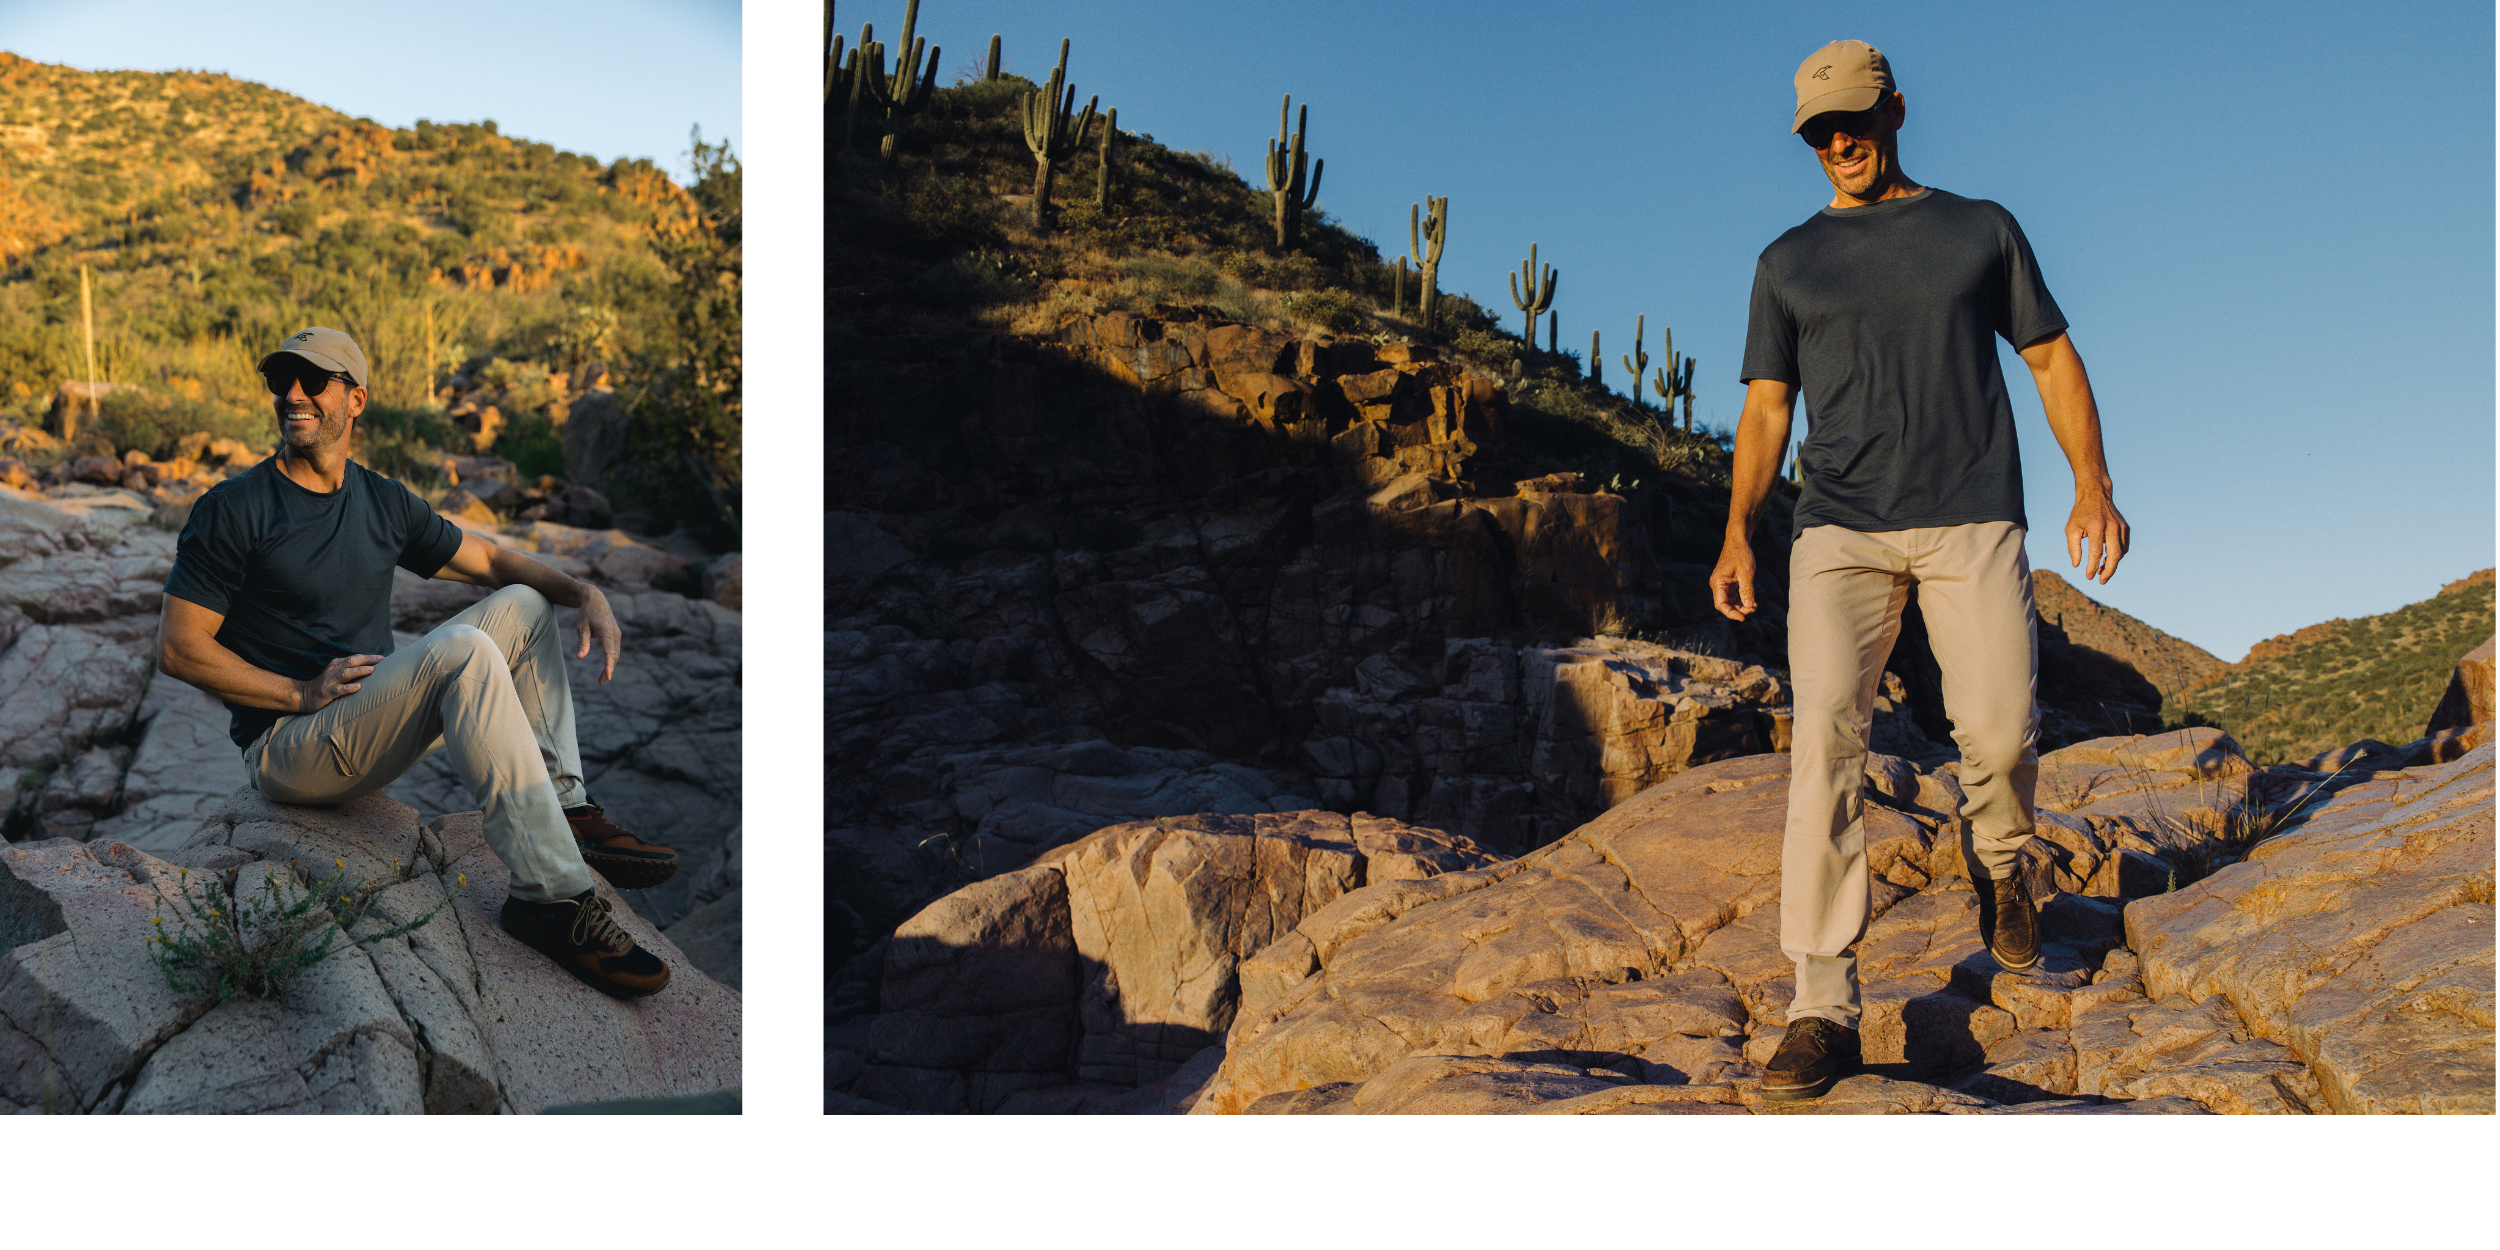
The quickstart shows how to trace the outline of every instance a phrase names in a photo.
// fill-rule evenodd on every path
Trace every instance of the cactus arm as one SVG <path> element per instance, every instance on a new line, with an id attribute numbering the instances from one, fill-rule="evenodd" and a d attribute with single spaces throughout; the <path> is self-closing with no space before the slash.
<path id="1" fill-rule="evenodd" d="M 990 42 L 984 76 L 984 81 L 994 81 L 998 78 L 1001 58 L 1001 35 L 994 33 Z"/>

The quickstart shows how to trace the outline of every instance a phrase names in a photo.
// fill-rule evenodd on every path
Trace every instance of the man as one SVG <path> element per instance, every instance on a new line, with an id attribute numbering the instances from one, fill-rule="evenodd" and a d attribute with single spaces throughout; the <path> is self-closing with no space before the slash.
<path id="1" fill-rule="evenodd" d="M 2001 206 L 1918 185 L 1902 169 L 1896 140 L 1907 106 L 1880 51 L 1850 39 L 1822 47 L 1798 68 L 1792 129 L 1812 147 L 1836 193 L 1828 206 L 1766 248 L 1758 262 L 1743 371 L 1748 390 L 1735 444 L 1732 513 L 1711 590 L 1721 613 L 1739 621 L 1756 611 L 1750 531 L 1774 479 L 1800 387 L 1811 403 L 1811 429 L 1800 450 L 1803 484 L 1793 523 L 1788 629 L 1795 716 L 1782 883 L 1782 946 L 1798 968 L 1786 1036 L 1765 1070 L 1762 1095 L 1775 1100 L 1818 1098 L 1859 1063 L 1857 951 L 1869 908 L 1860 787 L 1873 699 L 1913 584 L 1942 671 L 1944 700 L 1960 750 L 1966 862 L 1975 863 L 1983 940 L 2000 967 L 2020 971 L 2038 962 L 2037 916 L 2015 860 L 2034 827 L 2036 638 L 2015 432 L 1993 339 L 2005 337 L 2026 361 L 2077 486 L 2065 533 L 2070 559 L 2106 584 L 2129 545 L 2127 525 L 2114 506 L 2090 384 L 2018 224 Z"/>
<path id="2" fill-rule="evenodd" d="M 485 840 L 511 872 L 500 924 L 591 987 L 621 999 L 650 995 L 668 984 L 670 969 L 616 924 L 590 878 L 594 864 L 618 888 L 649 888 L 675 874 L 676 856 L 609 823 L 584 789 L 554 606 L 579 608 L 577 659 L 597 640 L 603 655 L 602 683 L 613 675 L 622 638 L 602 592 L 529 558 L 461 531 L 399 484 L 348 459 L 355 423 L 368 404 L 366 356 L 346 333 L 318 327 L 299 332 L 259 363 L 272 395 L 280 443 L 276 455 L 203 495 L 181 535 L 163 606 L 158 663 L 166 673 L 221 698 L 255 788 L 279 803 L 340 804 L 381 789 L 439 746 L 483 810 Z M 407 648 L 393 652 L 389 607 L 393 568 L 497 589 Z"/>

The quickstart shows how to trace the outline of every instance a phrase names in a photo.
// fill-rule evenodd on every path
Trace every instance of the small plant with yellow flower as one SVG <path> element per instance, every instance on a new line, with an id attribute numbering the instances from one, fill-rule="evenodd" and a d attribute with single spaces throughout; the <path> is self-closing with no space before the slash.
<path id="1" fill-rule="evenodd" d="M 177 993 L 212 995 L 218 1000 L 276 997 L 292 977 L 342 949 L 337 940 L 346 935 L 350 945 L 363 946 L 407 935 L 428 923 L 449 903 L 449 897 L 413 921 L 357 938 L 348 932 L 368 916 L 382 892 L 411 878 L 410 869 L 395 861 L 388 880 L 362 884 L 349 877 L 342 861 L 334 861 L 334 871 L 321 881 L 307 881 L 296 871 L 266 872 L 258 890 L 239 889 L 240 868 L 214 873 L 196 890 L 183 868 L 176 894 L 181 906 L 175 931 L 167 931 L 162 898 L 151 921 L 155 931 L 146 939 L 152 959 Z M 460 875 L 456 888 L 466 889 L 465 875 Z"/>

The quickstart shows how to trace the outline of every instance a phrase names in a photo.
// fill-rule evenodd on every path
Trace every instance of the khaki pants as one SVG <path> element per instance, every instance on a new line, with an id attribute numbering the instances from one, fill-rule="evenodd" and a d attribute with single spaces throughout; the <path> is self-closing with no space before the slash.
<path id="1" fill-rule="evenodd" d="M 1828 525 L 1806 528 L 1793 546 L 1788 627 L 1794 707 L 1791 784 L 1783 850 L 1781 942 L 1798 969 L 1789 1020 L 1817 1015 L 1854 1029 L 1860 1013 L 1856 945 L 1864 935 L 1870 903 L 1863 819 L 1863 770 L 1874 699 L 1913 583 L 1942 676 L 1944 701 L 1962 757 L 1959 772 L 1970 857 L 1993 879 L 2012 875 L 2017 854 L 2032 833 L 2037 733 L 2035 612 L 2023 528 L 2009 521 L 1868 533 Z"/>
<path id="2" fill-rule="evenodd" d="M 378 791 L 439 748 L 448 750 L 451 767 L 483 810 L 485 840 L 510 871 L 512 897 L 536 901 L 572 897 L 594 886 L 561 812 L 586 800 L 555 609 L 539 591 L 518 585 L 505 587 L 388 657 L 351 693 L 310 714 L 283 717 L 244 753 L 256 790 L 279 803 L 336 805 Z"/>

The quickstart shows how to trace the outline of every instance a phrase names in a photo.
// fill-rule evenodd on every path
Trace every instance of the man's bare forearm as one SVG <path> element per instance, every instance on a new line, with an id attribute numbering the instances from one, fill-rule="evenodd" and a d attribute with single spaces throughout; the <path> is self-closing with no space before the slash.
<path id="1" fill-rule="evenodd" d="M 213 640 L 182 647 L 164 647 L 160 653 L 160 668 L 169 675 L 230 704 L 290 713 L 301 710 L 302 694 L 300 683 L 277 673 L 258 668 Z"/>
<path id="2" fill-rule="evenodd" d="M 550 602 L 562 607 L 580 608 L 589 595 L 600 593 L 595 588 L 529 556 L 495 545 L 489 555 L 489 573 L 494 589 L 516 584 L 528 586 L 544 595 Z"/>
<path id="3" fill-rule="evenodd" d="M 1789 387 L 1776 383 L 1750 383 L 1734 443 L 1731 472 L 1731 495 L 1726 540 L 1749 545 L 1751 532 L 1776 481 L 1779 459 L 1786 445 L 1794 408 Z"/>
<path id="4" fill-rule="evenodd" d="M 2114 483 L 2107 466 L 2097 405 L 2084 364 L 2068 337 L 2062 334 L 2022 352 L 2040 393 L 2046 418 L 2070 465 L 2078 496 L 2095 495 L 2106 497 L 2114 494 Z"/>

